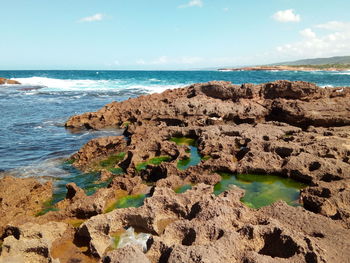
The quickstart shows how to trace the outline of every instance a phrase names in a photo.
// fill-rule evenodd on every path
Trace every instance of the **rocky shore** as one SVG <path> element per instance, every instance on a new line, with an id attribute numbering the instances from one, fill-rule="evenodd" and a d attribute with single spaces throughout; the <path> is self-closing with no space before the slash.
<path id="1" fill-rule="evenodd" d="M 124 128 L 124 136 L 113 136 L 92 139 L 65 163 L 88 174 L 97 173 L 96 189 L 90 194 L 73 182 L 66 185 L 67 192 L 65 198 L 54 203 L 48 201 L 56 194 L 52 182 L 41 183 L 31 178 L 22 179 L 5 176 L 0 181 L 0 262 L 58 262 L 62 263 L 83 262 L 161 262 L 211 263 L 252 262 L 349 262 L 350 255 L 350 88 L 321 88 L 311 83 L 302 82 L 278 81 L 259 85 L 248 84 L 234 85 L 229 82 L 209 82 L 108 104 L 98 111 L 71 117 L 66 123 L 67 130 Z M 292 206 L 281 200 L 255 210 L 242 202 L 245 191 L 233 185 L 219 193 L 214 192 L 222 179 L 222 173 L 241 174 L 275 175 L 305 184 L 299 195 L 299 205 Z M 200 158 L 191 164 L 194 148 Z M 140 236 L 124 237 L 131 234 L 133 228 Z"/>

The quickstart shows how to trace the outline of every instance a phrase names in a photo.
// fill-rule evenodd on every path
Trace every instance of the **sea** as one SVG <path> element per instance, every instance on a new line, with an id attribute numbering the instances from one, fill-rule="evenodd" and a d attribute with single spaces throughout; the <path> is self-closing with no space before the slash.
<path id="1" fill-rule="evenodd" d="M 122 134 L 121 130 L 90 131 L 72 132 L 65 129 L 64 124 L 70 116 L 87 112 L 96 111 L 108 103 L 115 101 L 121 101 L 144 94 L 159 93 L 167 89 L 174 89 L 194 83 L 216 80 L 230 81 L 235 84 L 250 83 L 263 83 L 276 80 L 299 80 L 312 82 L 324 87 L 350 86 L 350 72 L 334 72 L 314 71 L 310 72 L 290 71 L 237 71 L 231 72 L 209 71 L 104 71 L 100 70 L 78 71 L 0 71 L 0 77 L 17 80 L 23 85 L 0 85 L 0 176 L 7 175 L 22 177 L 59 178 L 69 176 L 70 170 L 63 167 L 62 162 L 89 140 L 96 137 Z"/>

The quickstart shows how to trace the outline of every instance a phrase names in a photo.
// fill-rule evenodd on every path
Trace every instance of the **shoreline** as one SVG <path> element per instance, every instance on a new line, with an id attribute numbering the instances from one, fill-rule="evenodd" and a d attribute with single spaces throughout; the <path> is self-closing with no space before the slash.
<path id="1" fill-rule="evenodd" d="M 0 227 L 3 244 L 1 257 L 12 256 L 29 256 L 26 250 L 35 251 L 37 241 L 49 252 L 44 256 L 36 252 L 29 255 L 41 260 L 58 258 L 63 263 L 75 258 L 88 262 L 119 260 L 125 256 L 140 262 L 194 262 L 193 254 L 207 260 L 202 262 L 221 262 L 244 261 L 261 262 L 272 258 L 283 258 L 287 262 L 308 261 L 311 257 L 327 261 L 334 260 L 341 262 L 349 258 L 350 245 L 345 242 L 350 236 L 350 220 L 348 213 L 350 190 L 350 163 L 348 153 L 350 142 L 350 116 L 347 110 L 350 106 L 350 87 L 322 89 L 311 83 L 299 81 L 278 81 L 257 85 L 250 84 L 234 85 L 229 82 L 213 82 L 201 83 L 109 104 L 97 111 L 73 116 L 66 122 L 66 128 L 100 130 L 110 127 L 121 127 L 125 130 L 123 136 L 111 136 L 92 139 L 66 161 L 66 166 L 86 173 L 65 186 L 67 190 L 63 200 L 55 204 L 45 202 L 53 192 L 52 183 L 40 184 L 33 179 L 0 179 L 0 188 L 4 194 L 0 196 L 8 208 L 2 208 L 3 223 Z M 293 207 L 282 201 L 256 209 L 244 205 L 240 200 L 246 194 L 240 188 L 232 186 L 213 196 L 214 188 L 223 180 L 219 172 L 231 174 L 251 174 L 276 175 L 308 184 L 299 193 L 303 207 Z M 151 237 L 145 251 L 136 245 L 115 249 L 115 244 L 126 230 L 132 228 Z M 189 166 L 185 161 L 193 155 L 197 150 L 196 161 Z M 120 200 L 137 203 L 133 207 L 122 204 Z M 18 193 L 24 195 L 26 199 L 16 200 Z M 329 250 L 329 246 L 337 246 L 337 251 Z M 185 187 L 184 192 L 176 193 L 180 187 Z M 304 240 L 309 240 L 316 246 L 311 246 Z M 18 187 L 29 190 L 21 192 Z M 82 177 L 87 180 L 81 184 Z"/>
<path id="2" fill-rule="evenodd" d="M 346 68 L 328 67 L 322 68 L 318 67 L 306 66 L 255 66 L 253 67 L 230 68 L 221 68 L 217 70 L 220 71 L 331 71 L 329 72 L 336 71 L 350 71 L 350 67 Z"/>

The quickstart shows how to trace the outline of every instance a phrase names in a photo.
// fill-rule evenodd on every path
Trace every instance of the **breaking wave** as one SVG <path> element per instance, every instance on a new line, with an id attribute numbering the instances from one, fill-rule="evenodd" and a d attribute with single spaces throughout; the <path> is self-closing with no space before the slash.
<path id="1" fill-rule="evenodd" d="M 109 91 L 132 90 L 139 90 L 148 93 L 157 93 L 162 92 L 168 89 L 180 88 L 184 84 L 176 84 L 160 83 L 163 81 L 156 79 L 150 79 L 145 81 L 139 80 L 140 81 L 134 80 L 135 81 L 127 80 L 102 80 L 80 79 L 61 79 L 42 77 L 31 77 L 27 78 L 13 78 L 20 82 L 24 86 L 43 87 L 42 91 L 104 91 L 109 92 Z"/>

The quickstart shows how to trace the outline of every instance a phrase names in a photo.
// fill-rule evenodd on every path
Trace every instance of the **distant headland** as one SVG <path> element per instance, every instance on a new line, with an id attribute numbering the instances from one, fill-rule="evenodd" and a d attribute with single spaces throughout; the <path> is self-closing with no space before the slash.
<path id="1" fill-rule="evenodd" d="M 289 62 L 277 63 L 268 65 L 264 65 L 244 67 L 233 67 L 219 68 L 218 71 L 320 71 L 318 70 L 327 71 L 350 71 L 350 56 L 342 56 L 340 57 L 322 58 L 308 59 L 300 60 Z"/>

